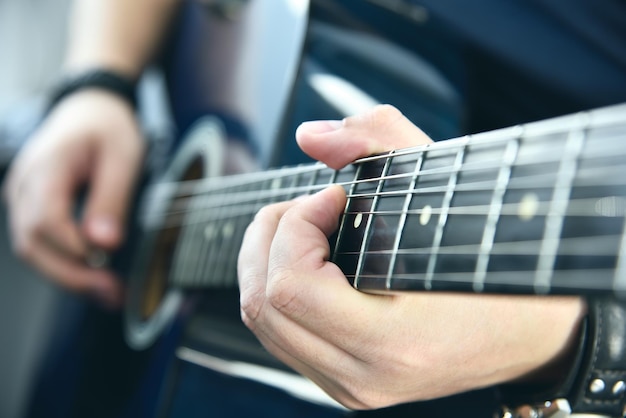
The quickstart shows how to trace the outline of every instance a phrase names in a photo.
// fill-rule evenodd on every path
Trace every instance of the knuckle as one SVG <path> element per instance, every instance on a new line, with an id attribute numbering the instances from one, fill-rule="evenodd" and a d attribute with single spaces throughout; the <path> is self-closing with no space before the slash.
<path id="1" fill-rule="evenodd" d="M 356 126 L 354 127 L 365 126 L 375 128 L 379 126 L 386 126 L 395 122 L 403 116 L 402 112 L 392 105 L 386 104 L 378 104 L 364 113 L 352 116 L 346 117 L 343 122 L 346 127 Z"/>
<path id="2" fill-rule="evenodd" d="M 241 307 L 241 311 L 242 315 L 245 315 L 248 321 L 253 321 L 257 319 L 261 310 L 261 305 L 262 303 L 259 299 L 258 293 L 249 291 L 245 292 L 241 292 L 241 297 L 240 295 L 239 302 Z"/>
<path id="3" fill-rule="evenodd" d="M 267 205 L 258 210 L 254 218 L 253 223 L 258 223 L 263 224 L 272 219 L 276 217 L 275 205 Z"/>
<path id="4" fill-rule="evenodd" d="M 46 225 L 40 220 L 36 220 L 36 221 L 23 225 L 14 232 L 14 238 L 12 244 L 14 253 L 24 260 L 30 260 L 35 253 L 36 252 L 37 242 L 42 235 Z"/>
<path id="5" fill-rule="evenodd" d="M 374 107 L 370 113 L 371 123 L 375 125 L 387 125 L 396 121 L 404 115 L 395 107 L 391 105 L 387 104 L 382 104 Z"/>
<path id="6" fill-rule="evenodd" d="M 35 245 L 34 238 L 30 236 L 25 236 L 16 238 L 12 242 L 12 249 L 14 253 L 20 258 L 24 260 L 30 260 L 33 256 Z"/>
<path id="7" fill-rule="evenodd" d="M 241 319 L 245 326 L 251 330 L 252 331 L 256 330 L 255 322 L 246 312 L 244 308 L 242 307 L 240 311 L 240 313 Z"/>
<path id="8" fill-rule="evenodd" d="M 360 405 L 360 409 L 365 409 L 370 410 L 383 408 L 394 404 L 395 402 L 382 390 L 364 385 L 359 385 L 358 390 L 352 392 L 356 403 Z"/>
<path id="9" fill-rule="evenodd" d="M 254 321 L 259 317 L 259 315 L 263 301 L 262 303 L 262 298 L 259 292 L 248 290 L 246 291 L 242 291 L 240 295 L 240 307 L 243 320 L 244 315 L 247 322 Z"/>
<path id="10" fill-rule="evenodd" d="M 293 276 L 289 270 L 281 270 L 273 273 L 271 278 L 268 280 L 268 284 L 266 294 L 269 303 L 272 307 L 288 316 L 295 317 L 299 317 L 305 314 L 303 310 L 304 304 L 301 303 L 301 296 L 297 287 L 292 285 L 293 281 L 289 279 Z"/>
<path id="11" fill-rule="evenodd" d="M 345 382 L 342 386 L 342 393 L 335 396 L 335 399 L 347 408 L 355 410 L 369 410 L 378 409 L 392 405 L 394 403 L 385 395 L 384 391 L 371 387 L 361 380 L 354 379 L 349 382 Z"/>

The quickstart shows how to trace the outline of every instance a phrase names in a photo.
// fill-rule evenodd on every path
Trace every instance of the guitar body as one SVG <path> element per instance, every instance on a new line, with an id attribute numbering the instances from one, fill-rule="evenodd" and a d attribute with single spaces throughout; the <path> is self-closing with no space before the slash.
<path id="1" fill-rule="evenodd" d="M 226 184 L 232 197 L 293 186 L 308 192 L 333 181 L 345 183 L 352 194 L 372 192 L 350 187 L 350 182 L 387 175 L 395 161 L 410 169 L 402 200 L 412 212 L 392 218 L 421 219 L 430 229 L 424 206 L 413 208 L 405 195 L 418 181 L 412 181 L 419 157 L 396 157 L 391 161 L 365 162 L 362 169 L 351 167 L 341 174 L 311 170 L 258 174 L 250 186 L 218 177 L 238 170 L 222 157 L 234 147 L 252 152 L 261 168 L 307 162 L 292 140 L 295 127 L 303 120 L 341 118 L 379 103 L 393 103 L 435 139 L 459 136 L 477 119 L 464 114 L 463 82 L 468 81 L 456 71 L 466 50 L 462 36 L 444 30 L 443 19 L 408 1 L 396 10 L 380 1 L 301 1 L 255 0 L 247 1 L 185 1 L 170 43 L 162 58 L 176 136 L 171 146 L 171 164 L 147 183 L 138 200 L 128 242 L 114 259 L 115 268 L 128 280 L 129 301 L 124 313 L 108 313 L 78 301 L 69 313 L 74 320 L 68 339 L 51 353 L 34 396 L 30 416 L 97 417 L 241 416 L 266 412 L 270 416 L 336 416 L 345 413 L 332 400 L 267 353 L 240 321 L 238 289 L 234 283 L 237 239 L 245 228 L 245 221 L 260 205 L 295 196 L 267 194 L 253 204 L 252 211 L 239 216 L 237 210 L 251 202 L 232 202 L 220 187 Z M 394 290 L 436 288 L 442 284 L 432 280 L 438 264 L 422 257 L 420 263 L 398 261 L 394 267 L 384 264 L 394 275 L 361 269 L 377 257 L 361 261 L 348 257 L 337 260 L 356 287 L 375 292 Z M 435 402 L 421 405 L 415 410 L 445 416 L 439 408 L 445 404 L 453 414 L 468 412 L 463 408 L 470 404 L 478 416 L 487 416 L 496 399 L 489 388 L 478 395 L 460 395 L 458 403 Z M 521 111 L 515 123 L 582 109 L 599 103 L 573 103 L 568 96 L 537 114 L 537 108 L 511 100 L 502 106 L 511 112 Z M 364 249 L 349 243 L 366 241 L 371 231 L 355 229 L 333 243 L 335 250 L 349 254 Z M 415 150 L 434 169 L 455 165 L 456 152 Z M 377 198 L 354 199 L 343 224 L 367 226 L 368 222 L 355 222 Z M 486 53 L 487 62 L 538 90 L 545 87 Z M 407 286 L 405 265 L 419 265 L 421 279 Z M 391 253 L 399 227 L 380 228 L 381 235 L 393 236 L 391 248 L 373 249 Z M 202 214 L 203 205 L 213 206 L 216 195 L 218 216 L 209 221 Z M 594 198 L 624 198 L 622 186 Z M 456 260 L 445 274 L 462 272 L 468 262 Z M 609 229 L 624 222 L 619 203 Z M 482 290 L 489 281 L 466 283 L 468 291 Z M 391 217 L 380 217 L 369 225 L 391 225 Z M 492 129 L 510 123 L 508 116 L 493 121 Z M 490 290 L 520 291 L 511 283 Z M 446 199 L 444 192 L 430 195 L 432 202 Z M 432 180 L 431 187 L 440 187 L 447 176 Z M 507 143 L 500 143 L 498 158 L 506 154 Z M 490 205 L 477 197 L 472 205 Z M 404 406 L 403 412 L 414 414 L 413 407 Z M 531 202 L 525 212 L 536 215 Z M 490 264 L 483 260 L 485 277 Z M 611 97 L 600 105 L 615 102 Z M 420 39 L 433 39 L 433 45 Z M 169 187 L 150 187 L 152 183 Z"/>

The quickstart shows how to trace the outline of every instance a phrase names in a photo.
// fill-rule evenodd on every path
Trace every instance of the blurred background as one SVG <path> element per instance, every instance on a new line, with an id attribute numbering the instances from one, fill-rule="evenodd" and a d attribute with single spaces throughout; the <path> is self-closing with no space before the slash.
<path id="1" fill-rule="evenodd" d="M 0 138 L 9 120 L 13 129 L 26 128 L 39 105 L 44 90 L 58 74 L 64 46 L 68 0 L 0 0 Z M 20 418 L 26 407 L 27 395 L 33 384 L 33 377 L 44 347 L 52 331 L 50 314 L 61 300 L 62 294 L 31 270 L 14 259 L 7 237 L 4 205 L 0 205 L 0 240 L 0 418 Z"/>

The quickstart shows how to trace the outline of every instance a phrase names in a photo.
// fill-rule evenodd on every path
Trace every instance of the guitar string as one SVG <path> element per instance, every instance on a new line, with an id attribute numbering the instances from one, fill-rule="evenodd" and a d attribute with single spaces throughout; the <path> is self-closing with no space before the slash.
<path id="1" fill-rule="evenodd" d="M 363 291 L 400 291 L 447 290 L 451 291 L 460 290 L 463 284 L 470 290 L 475 276 L 475 270 L 450 273 L 446 272 L 435 272 L 432 289 L 426 289 L 422 286 L 424 282 L 422 274 L 396 273 L 391 277 L 391 287 L 387 289 L 383 287 L 388 274 L 360 274 L 362 285 L 357 288 Z M 573 294 L 578 294 L 582 291 L 613 291 L 612 283 L 613 269 L 609 268 L 599 269 L 553 270 L 546 272 L 552 274 L 552 286 L 548 293 L 560 293 L 567 290 Z M 500 293 L 501 287 L 516 288 L 520 294 L 535 294 L 532 283 L 532 278 L 536 272 L 535 270 L 524 270 L 520 271 L 488 271 L 485 276 L 485 287 L 479 293 Z M 209 280 L 202 282 L 190 282 L 183 279 L 174 287 L 192 289 L 225 288 L 237 285 L 237 276 L 233 273 L 226 276 L 217 283 Z M 345 279 L 354 280 L 355 274 L 347 274 Z M 446 288 L 446 284 L 457 284 L 457 288 Z M 592 276 L 597 280 L 588 280 Z M 603 276 L 608 280 L 600 280 Z"/>
<path id="2" fill-rule="evenodd" d="M 457 153 L 459 148 L 482 147 L 488 151 L 492 150 L 494 145 L 505 145 L 508 141 L 521 139 L 525 143 L 544 136 L 560 134 L 566 137 L 570 132 L 585 130 L 591 134 L 599 129 L 614 126 L 620 129 L 623 122 L 623 109 L 620 108 L 613 112 L 605 112 L 600 115 L 604 117 L 589 118 L 589 112 L 579 114 L 577 126 L 570 129 L 559 129 L 555 131 L 550 128 L 550 121 L 535 124 L 523 125 L 498 131 L 472 135 L 394 151 L 394 156 L 399 157 L 420 153 L 447 152 L 451 155 Z M 624 149 L 619 144 L 624 132 L 609 132 L 604 135 L 602 146 L 594 148 L 594 153 L 598 152 L 608 156 L 615 155 L 615 151 L 623 153 Z M 248 173 L 231 177 L 230 181 L 247 183 L 249 176 L 257 180 L 262 173 Z M 389 158 L 389 153 L 367 157 L 358 160 L 357 163 L 374 161 Z M 300 166 L 293 168 L 302 171 L 315 170 L 325 165 L 319 164 Z M 197 188 L 205 182 L 211 183 L 214 179 L 199 179 L 186 181 Z M 540 159 L 546 156 L 550 157 L 552 153 L 547 153 L 541 146 L 533 157 Z M 261 180 L 266 180 L 274 173 L 269 170 Z M 546 158 L 545 162 L 558 161 L 559 154 L 552 160 Z M 181 183 L 174 187 L 183 187 L 182 193 L 187 193 Z M 524 134 L 524 131 L 532 131 L 534 127 L 537 132 Z M 593 140 L 598 140 L 598 138 L 589 138 Z M 494 137 L 499 132 L 500 136 Z"/>
<path id="3" fill-rule="evenodd" d="M 505 146 L 510 140 L 521 140 L 525 144 L 542 137 L 552 134 L 561 134 L 564 138 L 571 132 L 584 130 L 592 134 L 595 130 L 615 125 L 618 129 L 624 121 L 619 112 L 613 112 L 619 117 L 607 118 L 597 118 L 589 123 L 588 113 L 584 112 L 579 117 L 578 126 L 568 130 L 560 129 L 555 133 L 550 129 L 539 129 L 539 133 L 524 134 L 524 131 L 532 130 L 532 125 L 546 125 L 546 122 L 515 127 L 503 130 L 467 136 L 434 143 L 401 149 L 394 151 L 392 157 L 410 156 L 420 153 L 435 153 L 448 152 L 448 156 L 456 154 L 460 148 L 471 148 L 470 152 L 492 151 L 495 145 Z M 172 182 L 172 187 L 184 194 L 192 193 L 206 184 L 210 186 L 216 181 L 227 183 L 226 187 L 249 183 L 250 179 L 265 181 L 277 172 L 286 170 L 283 168 L 279 170 L 272 170 L 264 172 L 248 173 L 216 179 L 206 178 L 176 182 Z M 616 151 L 623 153 L 624 149 L 619 145 L 623 132 L 607 132 L 602 139 L 603 145 L 592 150 L 595 153 L 607 156 L 614 156 Z M 532 149 L 533 153 L 527 153 L 534 160 L 541 161 L 546 163 L 559 161 L 560 153 L 546 153 L 544 147 Z M 324 164 L 318 163 L 286 168 L 299 172 L 316 171 L 326 166 Z M 390 157 L 389 152 L 359 159 L 356 163 L 369 162 L 385 159 Z M 493 136 L 500 132 L 500 137 Z M 186 190 L 188 185 L 192 190 Z M 595 141 L 599 138 L 590 138 Z M 604 113 L 609 115 L 609 111 Z M 482 148 L 476 150 L 472 148 Z"/>
<path id="4" fill-rule="evenodd" d="M 266 194 L 260 199 L 258 193 L 250 192 L 250 198 L 240 195 L 228 202 L 228 196 L 218 195 L 214 196 L 203 205 L 197 205 L 192 208 L 188 208 L 187 202 L 176 205 L 168 211 L 162 214 L 163 227 L 168 228 L 190 224 L 184 220 L 189 213 L 204 212 L 206 216 L 198 218 L 200 223 L 211 220 L 211 210 L 231 207 L 232 209 L 226 212 L 230 216 L 252 215 L 270 199 L 280 200 L 280 197 L 292 197 L 310 189 L 293 188 L 279 193 Z M 626 205 L 626 197 L 617 195 L 610 195 L 584 199 L 580 198 L 568 200 L 573 206 L 568 214 L 574 216 L 594 216 L 599 217 L 606 216 L 607 211 L 623 212 Z M 418 188 L 411 190 L 382 192 L 378 195 L 389 197 L 404 197 L 408 194 L 417 195 L 436 194 L 445 192 L 445 187 L 439 188 Z M 474 205 L 472 206 L 455 206 L 452 210 L 455 214 L 484 215 L 488 209 L 488 205 Z M 470 192 L 491 191 L 491 187 L 484 187 L 490 184 L 479 183 L 474 187 L 467 183 L 458 186 L 456 191 Z M 538 190 L 549 186 L 542 187 L 535 184 L 531 189 L 528 185 L 516 184 L 513 180 L 508 190 L 528 190 L 528 194 L 532 195 Z M 505 203 L 503 215 L 517 213 L 521 203 Z M 531 208 L 535 214 L 544 214 L 546 201 L 539 201 L 532 203 L 539 206 Z M 373 194 L 361 194 L 347 195 L 347 198 L 354 200 L 372 198 Z M 612 177 L 614 181 L 609 182 L 611 186 L 624 187 L 626 183 L 623 178 Z M 608 186 L 605 182 L 592 183 L 586 183 L 584 187 L 593 187 Z M 441 209 L 437 207 L 429 207 L 428 210 L 437 213 Z M 411 213 L 420 214 L 420 209 L 411 209 Z M 582 209 L 575 205 L 583 205 Z M 393 210 L 386 214 L 394 214 Z M 593 203 L 595 209 L 590 209 Z M 532 183 L 531 178 L 527 183 Z M 395 212 L 396 215 L 403 212 Z"/>
<path id="5" fill-rule="evenodd" d="M 291 194 L 293 194 L 294 190 L 292 187 L 291 189 L 286 192 L 283 190 L 280 195 L 277 196 L 276 193 L 272 193 L 271 197 L 279 197 Z M 590 201 L 595 202 L 599 199 L 587 199 L 587 202 L 582 202 L 588 205 Z M 257 195 L 257 201 L 255 205 L 253 206 L 257 207 L 264 202 L 259 202 L 258 199 L 258 192 Z M 379 181 L 382 179 L 368 179 L 365 181 Z M 604 237 L 599 237 L 600 239 L 604 239 L 606 245 L 607 239 L 608 238 Z M 602 171 L 602 175 L 606 175 L 606 171 L 604 168 Z M 536 247 L 536 243 L 531 243 L 530 246 L 535 247 Z M 520 283 L 524 284 L 527 284 L 527 280 L 525 280 Z M 499 246 L 497 251 L 501 251 L 503 249 Z M 519 248 L 519 247 L 518 243 L 514 243 L 515 246 Z M 442 168 L 438 169 L 441 171 L 445 171 L 445 168 L 441 169 Z M 600 248 L 600 246 L 596 244 L 595 248 Z M 575 238 L 571 238 L 572 242 L 573 241 L 577 240 Z M 224 186 L 221 188 L 225 189 L 229 186 Z M 613 252 L 608 255 L 615 256 Z M 473 275 L 474 271 L 467 273 Z M 402 196 L 406 195 L 406 193 L 402 192 L 404 193 L 401 193 Z M 458 279 L 459 276 L 456 273 L 455 276 Z M 535 216 L 536 215 L 540 214 L 537 212 L 535 212 Z M 579 252 L 575 252 L 576 255 L 579 255 Z M 456 249 L 457 251 L 459 250 L 458 245 Z M 623 185 L 623 183 L 619 183 L 618 185 Z M 508 280 L 508 281 L 510 285 L 511 280 Z M 320 187 L 320 188 L 325 187 L 325 185 Z M 597 215 L 594 212 L 593 216 Z M 512 207 L 517 205 L 513 204 Z M 308 190 L 312 191 L 312 188 Z M 617 236 L 617 239 L 619 239 L 619 236 Z M 386 277 L 386 275 L 384 276 L 380 276 L 382 277 Z M 466 279 L 462 281 L 466 282 Z M 536 187 L 536 183 L 534 186 Z M 608 240 L 610 240 L 609 236 Z M 580 243 L 576 243 L 577 245 Z M 387 156 L 384 157 L 388 158 Z M 220 197 L 219 194 L 218 197 Z M 405 249 L 402 250 L 405 251 Z M 437 173 L 432 173 L 435 174 Z M 505 244 L 507 243 L 502 243 Z"/>
<path id="6" fill-rule="evenodd" d="M 565 216 L 571 215 L 586 216 L 599 216 L 595 207 L 598 199 L 579 199 L 570 202 L 570 209 Z M 238 206 L 239 213 L 227 208 L 223 213 L 228 213 L 228 217 L 205 217 L 206 222 L 214 222 L 223 219 L 232 219 L 234 216 L 239 217 L 244 216 L 246 224 L 251 220 L 252 214 L 258 210 L 262 202 L 257 202 L 247 207 Z M 452 214 L 461 213 L 469 213 L 486 215 L 488 209 L 488 205 L 477 205 L 473 207 L 460 207 L 452 209 Z M 574 251 L 565 249 L 571 242 L 576 245 L 580 245 L 580 241 L 574 238 L 570 239 L 562 239 L 560 249 L 556 256 L 567 255 L 585 255 L 578 251 Z M 605 239 L 604 246 L 600 246 L 600 242 L 593 244 L 593 248 L 606 250 L 604 252 L 600 251 L 594 251 L 593 256 L 599 256 L 603 255 L 610 256 L 615 256 L 611 249 L 615 247 L 615 241 L 611 246 L 611 243 Z M 479 246 L 475 244 L 474 248 L 468 247 L 458 247 L 450 249 L 446 247 L 441 249 L 441 254 L 470 252 L 475 253 Z M 503 216 L 518 214 L 518 204 L 506 204 L 502 210 Z M 492 254 L 497 255 L 511 254 L 507 251 L 507 243 L 499 243 L 494 246 Z M 545 208 L 546 202 L 542 202 L 535 210 L 534 215 L 539 216 L 545 215 Z M 417 254 L 426 250 L 401 249 L 398 254 L 410 253 Z M 522 243 L 512 243 L 518 247 L 514 253 L 519 254 L 522 249 Z M 536 242 L 532 242 L 528 245 L 531 249 L 530 253 L 538 247 Z M 424 209 L 408 211 L 412 214 L 420 214 L 424 212 Z M 382 215 L 389 214 L 390 212 L 379 211 L 369 213 Z M 233 266 L 234 262 L 231 260 L 227 262 L 227 266 Z M 435 208 L 430 210 L 434 215 L 439 210 Z M 594 205 L 593 212 L 590 206 Z M 608 208 L 615 211 L 616 209 Z M 224 280 L 229 281 L 225 277 Z M 221 269 L 227 271 L 227 269 Z"/>
<path id="7" fill-rule="evenodd" d="M 546 272 L 552 274 L 552 290 L 556 288 L 580 294 L 581 290 L 594 291 L 612 290 L 612 281 L 598 280 L 602 275 L 612 277 L 613 269 L 601 269 L 558 270 Z M 527 291 L 521 293 L 533 293 L 532 278 L 536 271 L 532 270 L 524 271 L 491 271 L 486 274 L 485 284 L 487 292 L 492 285 L 496 291 L 498 286 L 516 287 L 520 290 L 526 289 Z M 463 271 L 459 272 L 437 272 L 434 286 L 443 286 L 447 283 L 452 284 L 471 286 L 475 273 L 474 271 Z M 392 278 L 392 290 L 424 290 L 418 285 L 424 281 L 415 274 L 406 274 L 396 273 Z M 364 274 L 360 276 L 363 284 L 367 279 L 382 283 L 387 274 Z M 378 290 L 373 282 L 369 287 L 361 286 L 360 290 Z M 355 275 L 348 274 L 345 278 L 353 279 Z M 407 286 L 406 282 L 411 282 L 414 287 Z M 589 280 L 590 276 L 596 278 L 596 280 Z"/>
<path id="8" fill-rule="evenodd" d="M 216 178 L 209 178 L 177 182 L 161 183 L 151 187 L 158 187 L 161 192 L 186 196 L 192 196 L 204 193 L 213 193 L 235 187 L 240 187 L 272 181 L 282 180 L 290 176 L 331 170 L 322 163 L 315 164 L 290 167 L 274 170 Z M 559 163 L 561 157 L 552 153 L 538 152 L 526 156 L 523 162 L 517 161 L 512 167 Z M 502 162 L 498 159 L 490 159 L 478 162 L 464 163 L 460 166 L 462 172 L 498 170 Z M 386 154 L 360 159 L 355 163 L 389 159 L 407 155 L 412 156 L 430 152 L 420 147 L 394 151 L 392 155 Z M 623 147 L 612 150 L 607 147 L 602 147 L 600 154 L 586 157 L 586 163 L 603 158 L 613 159 L 626 155 Z M 432 169 L 422 170 L 419 176 L 440 175 L 451 174 L 451 165 Z M 355 180 L 357 182 L 399 179 L 412 175 L 414 173 L 403 173 L 389 176 Z M 449 151 L 455 151 L 457 147 L 452 147 Z M 453 154 L 443 156 L 450 158 Z M 429 163 L 434 157 L 428 158 Z M 492 153 L 492 148 L 486 150 Z M 610 144 L 616 141 L 609 141 Z M 348 185 L 353 183 L 344 183 Z"/>
<path id="9" fill-rule="evenodd" d="M 272 181 L 280 181 L 295 175 L 299 175 L 321 171 L 327 171 L 328 176 L 333 171 L 322 163 L 308 166 L 299 166 L 261 172 L 249 173 L 230 176 L 173 182 L 163 182 L 151 186 L 151 188 L 158 188 L 160 193 L 168 193 L 175 197 L 176 195 L 190 197 L 232 188 L 256 185 Z M 517 168 L 556 164 L 560 163 L 560 156 L 553 156 L 549 153 L 544 152 L 524 156 L 524 161 L 516 161 L 510 168 Z M 495 158 L 481 161 L 465 162 L 460 166 L 460 174 L 468 174 L 474 172 L 484 172 L 500 169 L 502 160 Z M 626 157 L 626 150 L 622 147 L 615 150 L 605 150 L 607 154 L 584 157 L 585 164 L 596 163 L 602 166 L 603 160 L 608 162 L 617 161 L 621 157 Z M 413 173 L 408 172 L 383 176 L 379 176 L 339 183 L 346 186 L 372 181 L 391 180 L 399 180 L 412 177 Z M 454 172 L 453 166 L 450 164 L 445 166 L 423 170 L 419 173 L 420 178 L 439 175 L 448 175 Z M 386 155 L 371 157 L 372 160 L 361 159 L 354 163 L 357 164 L 372 161 L 398 158 L 399 154 Z M 401 155 L 418 155 L 425 151 L 421 150 Z M 433 157 L 426 156 L 427 165 L 432 163 Z M 601 166 L 597 169 L 605 169 L 606 167 Z M 433 158 L 444 158 L 440 155 Z M 405 161 L 410 164 L 416 161 Z M 452 154 L 444 156 L 451 158 Z M 615 139 L 621 139 L 617 135 Z M 547 153 L 549 158 L 545 158 Z"/>
<path id="10" fill-rule="evenodd" d="M 600 235 L 596 236 L 561 238 L 557 256 L 605 256 L 616 257 L 615 249 L 620 237 L 619 235 Z M 491 251 L 491 255 L 537 255 L 540 241 L 536 240 L 518 241 L 496 242 Z M 472 244 L 468 245 L 455 245 L 441 246 L 439 254 L 477 254 L 480 248 L 480 244 Z M 409 255 L 430 254 L 431 250 L 427 248 L 402 248 L 397 251 L 397 255 Z M 582 203 L 578 210 L 577 214 L 583 216 L 588 214 L 583 208 L 595 199 L 583 199 L 578 202 L 574 200 L 574 206 L 578 203 Z M 363 252 L 364 255 L 392 255 L 394 250 L 368 250 Z M 510 203 L 504 211 L 504 216 L 511 209 L 516 205 Z M 349 255 L 358 253 L 338 252 L 338 255 Z M 251 212 L 245 212 L 234 216 L 250 215 Z M 379 213 L 385 215 L 385 211 L 369 212 L 373 214 Z M 232 219 L 232 212 L 229 212 L 229 216 L 224 218 Z M 250 216 L 246 216 L 246 224 L 249 222 Z M 484 211 L 474 213 L 488 214 Z M 185 261 L 194 262 L 193 258 Z M 234 264 L 228 261 L 228 265 Z M 219 217 L 212 220 L 219 220 Z"/>
<path id="11" fill-rule="evenodd" d="M 590 235 L 583 237 L 566 237 L 560 239 L 560 247 L 557 255 L 562 256 L 597 257 L 617 257 L 617 248 L 622 235 Z M 542 240 L 495 241 L 490 254 L 502 256 L 537 256 L 540 252 L 538 246 Z M 358 251 L 337 251 L 336 255 L 371 255 L 375 256 L 408 255 L 429 255 L 433 249 L 429 246 L 414 246 L 396 249 L 382 249 Z M 438 249 L 438 254 L 455 255 L 477 255 L 480 250 L 480 243 L 470 244 L 442 245 Z M 189 257 L 187 261 L 197 261 L 205 257 Z"/>
<path id="12" fill-rule="evenodd" d="M 227 194 L 213 194 L 206 200 L 207 204 L 199 207 L 195 205 L 193 210 L 209 210 L 227 205 L 239 205 L 271 199 L 281 200 L 280 198 L 309 194 L 327 188 L 327 184 L 320 185 L 293 187 L 275 190 L 271 189 L 256 191 L 231 192 Z M 624 186 L 624 180 L 622 174 L 626 168 L 626 163 L 619 167 L 587 168 L 579 170 L 576 187 Z M 541 174 L 514 178 L 506 189 L 511 190 L 521 190 L 526 189 L 530 191 L 553 187 L 550 181 L 554 178 L 554 174 Z M 412 189 L 386 190 L 382 192 L 364 193 L 350 195 L 346 196 L 352 199 L 372 197 L 376 195 L 389 197 L 422 194 L 442 193 L 448 190 L 448 186 L 431 186 Z M 455 192 L 470 192 L 491 191 L 495 186 L 495 180 L 487 180 L 461 183 L 455 186 Z M 165 215 L 177 215 L 188 212 L 188 204 L 195 197 L 185 197 L 175 199 Z M 346 188 L 354 182 L 340 182 L 336 184 Z M 372 184 L 386 180 L 382 178 L 378 180 L 371 180 Z M 428 183 L 428 180 L 421 179 L 421 184 Z M 602 174 L 602 180 L 597 176 Z"/>
<path id="13" fill-rule="evenodd" d="M 565 256 L 615 256 L 617 252 L 615 245 L 620 239 L 621 235 L 594 235 L 596 236 L 574 237 L 564 238 L 560 240 L 562 246 L 558 255 Z M 539 255 L 538 246 L 542 240 L 527 240 L 519 241 L 494 242 L 494 246 L 489 255 L 520 256 L 535 256 Z M 392 255 L 412 255 L 429 254 L 433 250 L 429 247 L 412 247 L 410 248 L 400 248 L 396 250 L 391 249 L 371 250 L 365 251 L 365 255 L 385 256 Z M 455 255 L 478 255 L 480 244 L 460 244 L 439 247 L 438 254 Z M 361 252 L 353 251 L 338 251 L 337 255 L 357 255 Z"/>

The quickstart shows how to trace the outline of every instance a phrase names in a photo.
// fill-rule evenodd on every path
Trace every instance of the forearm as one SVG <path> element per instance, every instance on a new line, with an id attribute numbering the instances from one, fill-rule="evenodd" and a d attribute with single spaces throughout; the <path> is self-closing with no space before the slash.
<path id="1" fill-rule="evenodd" d="M 134 78 L 138 76 L 155 51 L 173 14 L 178 0 L 75 0 L 72 10 L 65 63 L 65 72 L 76 72 L 90 68 L 105 68 L 116 71 Z"/>

